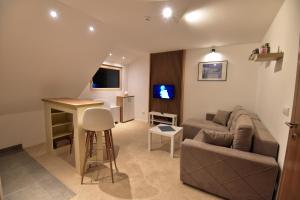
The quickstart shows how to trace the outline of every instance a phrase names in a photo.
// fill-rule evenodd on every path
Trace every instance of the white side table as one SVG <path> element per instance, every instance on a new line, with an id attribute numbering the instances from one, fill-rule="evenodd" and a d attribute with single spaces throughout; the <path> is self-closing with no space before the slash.
<path id="1" fill-rule="evenodd" d="M 175 139 L 176 135 L 181 134 L 182 136 L 183 127 L 171 126 L 174 130 L 175 131 L 161 131 L 159 127 L 160 126 L 167 126 L 164 124 L 160 124 L 158 125 L 153 127 L 149 129 L 148 134 L 148 150 L 151 151 L 152 145 L 152 134 L 157 134 L 163 136 L 169 137 L 171 138 L 171 142 L 170 157 L 173 158 L 174 158 L 174 153 Z"/>

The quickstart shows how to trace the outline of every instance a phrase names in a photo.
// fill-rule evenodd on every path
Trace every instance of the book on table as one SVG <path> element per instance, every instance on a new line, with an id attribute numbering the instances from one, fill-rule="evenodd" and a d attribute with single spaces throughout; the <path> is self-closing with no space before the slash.
<path id="1" fill-rule="evenodd" d="M 168 126 L 166 125 L 164 126 L 158 126 L 159 129 L 163 132 L 171 131 L 175 131 L 175 130 L 172 126 Z"/>

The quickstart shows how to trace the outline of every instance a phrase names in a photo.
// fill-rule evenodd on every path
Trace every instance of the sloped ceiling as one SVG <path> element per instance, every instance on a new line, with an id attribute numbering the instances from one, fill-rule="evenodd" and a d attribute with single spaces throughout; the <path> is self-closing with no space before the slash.
<path id="1" fill-rule="evenodd" d="M 41 98 L 50 97 L 78 97 L 81 92 L 101 62 L 103 62 L 114 43 L 115 34 L 106 25 L 95 19 L 53 0 L 28 0 L 24 1 L 16 0 L 1 0 L 0 3 L 0 109 L 0 115 L 10 113 L 23 112 L 40 109 L 42 108 Z M 56 9 L 60 17 L 56 20 L 51 19 L 48 14 L 50 9 Z M 92 33 L 88 31 L 88 27 L 91 23 L 96 27 L 96 31 Z"/>
<path id="2" fill-rule="evenodd" d="M 284 0 L 88 0 L 58 0 L 68 5 L 100 20 L 111 27 L 122 36 L 122 41 L 119 43 L 129 48 L 149 52 L 156 52 L 170 50 L 209 47 L 213 45 L 220 46 L 232 44 L 256 42 L 260 42 L 281 6 Z M 166 6 L 171 7 L 174 11 L 174 17 L 170 20 L 164 20 L 161 15 L 161 11 Z M 196 12 L 199 16 L 199 20 L 192 23 L 188 23 L 184 20 L 185 14 L 190 12 Z M 146 16 L 150 21 L 145 20 Z"/>

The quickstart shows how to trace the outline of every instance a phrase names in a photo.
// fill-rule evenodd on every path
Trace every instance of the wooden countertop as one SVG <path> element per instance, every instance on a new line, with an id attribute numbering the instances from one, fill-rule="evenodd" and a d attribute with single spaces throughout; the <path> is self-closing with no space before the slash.
<path id="1" fill-rule="evenodd" d="M 67 98 L 44 98 L 46 99 L 42 99 L 42 101 L 50 103 L 54 103 L 67 106 L 76 107 L 89 106 L 97 105 L 101 105 L 105 104 L 101 101 L 89 100 L 85 99 Z"/>

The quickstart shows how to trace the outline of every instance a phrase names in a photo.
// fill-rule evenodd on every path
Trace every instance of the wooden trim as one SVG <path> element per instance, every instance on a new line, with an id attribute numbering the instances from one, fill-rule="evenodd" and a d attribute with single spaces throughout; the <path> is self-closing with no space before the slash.
<path id="1" fill-rule="evenodd" d="M 182 106 L 183 84 L 183 72 L 184 54 L 184 50 L 177 50 L 179 51 L 174 51 L 159 53 L 154 53 L 150 54 L 150 75 L 149 82 L 150 80 L 149 87 L 149 111 L 154 111 L 166 113 L 177 114 L 178 118 L 178 122 L 180 125 L 182 118 Z M 175 97 L 171 100 L 167 100 L 157 99 L 153 98 L 153 85 L 158 84 L 174 85 L 175 89 Z"/>

